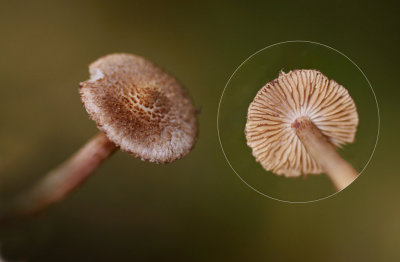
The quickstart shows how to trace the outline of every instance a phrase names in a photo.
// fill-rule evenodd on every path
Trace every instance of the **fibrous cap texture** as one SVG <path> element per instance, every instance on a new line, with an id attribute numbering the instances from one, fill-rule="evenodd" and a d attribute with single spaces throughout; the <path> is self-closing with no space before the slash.
<path id="1" fill-rule="evenodd" d="M 171 162 L 181 158 L 189 152 L 195 143 L 197 132 L 196 112 L 188 93 L 176 79 L 143 57 L 129 54 L 112 54 L 103 57 L 89 65 L 90 79 L 80 84 L 80 96 L 89 115 L 96 123 L 99 129 L 105 133 L 107 137 L 124 151 L 144 160 L 153 162 L 164 163 Z"/>
<path id="2" fill-rule="evenodd" d="M 343 144 L 353 143 L 358 124 L 358 116 L 355 104 L 348 92 L 345 88 L 316 70 L 295 70 L 288 73 L 281 72 L 278 78 L 268 83 L 260 89 L 248 109 L 247 120 L 245 131 L 248 146 L 252 149 L 252 154 L 265 169 L 279 175 L 292 176 L 298 176 L 302 174 L 318 174 L 324 172 L 316 161 L 310 157 L 292 125 L 299 117 L 308 117 L 333 146 L 339 147 Z"/>

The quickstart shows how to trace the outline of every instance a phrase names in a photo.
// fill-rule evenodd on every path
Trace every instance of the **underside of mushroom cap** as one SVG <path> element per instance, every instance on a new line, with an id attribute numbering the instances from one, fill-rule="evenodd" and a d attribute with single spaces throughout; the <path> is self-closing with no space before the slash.
<path id="1" fill-rule="evenodd" d="M 89 66 L 90 79 L 80 84 L 80 96 L 89 115 L 96 123 L 99 129 L 105 133 L 109 139 L 123 150 L 143 160 L 161 163 L 167 163 L 181 158 L 187 154 L 195 144 L 197 133 L 197 127 L 196 112 L 192 102 L 187 92 L 177 80 L 149 61 L 139 56 L 128 54 L 111 54 L 97 60 Z"/>
<path id="2" fill-rule="evenodd" d="M 324 172 L 315 160 L 310 157 L 292 125 L 298 118 L 308 117 L 333 146 L 339 147 L 343 144 L 354 142 L 355 135 L 358 124 L 358 115 L 354 102 L 346 89 L 333 80 L 330 80 L 318 70 L 294 70 L 287 73 L 281 72 L 278 78 L 268 83 L 260 89 L 248 109 L 247 120 L 245 131 L 248 146 L 252 149 L 253 155 L 263 168 L 276 174 L 295 177 L 304 174 L 318 174 Z"/>

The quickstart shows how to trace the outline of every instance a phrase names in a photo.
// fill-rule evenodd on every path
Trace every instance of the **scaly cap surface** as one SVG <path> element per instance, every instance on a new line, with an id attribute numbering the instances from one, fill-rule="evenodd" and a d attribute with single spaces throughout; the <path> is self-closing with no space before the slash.
<path id="1" fill-rule="evenodd" d="M 80 84 L 80 93 L 82 101 L 91 119 L 95 121 L 99 129 L 105 133 L 109 139 L 124 151 L 144 160 L 153 162 L 166 163 L 179 159 L 186 155 L 194 145 L 197 134 L 197 125 L 195 109 L 186 91 L 176 79 L 149 61 L 139 56 L 128 54 L 112 54 L 103 57 L 89 65 L 90 79 Z"/>

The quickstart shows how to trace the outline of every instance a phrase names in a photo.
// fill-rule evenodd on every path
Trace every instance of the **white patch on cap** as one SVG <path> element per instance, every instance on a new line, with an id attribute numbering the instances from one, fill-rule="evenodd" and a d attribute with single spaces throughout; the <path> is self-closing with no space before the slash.
<path id="1" fill-rule="evenodd" d="M 91 69 L 90 72 L 90 80 L 89 78 L 88 82 L 94 82 L 98 80 L 103 78 L 104 76 L 103 72 L 99 69 Z"/>

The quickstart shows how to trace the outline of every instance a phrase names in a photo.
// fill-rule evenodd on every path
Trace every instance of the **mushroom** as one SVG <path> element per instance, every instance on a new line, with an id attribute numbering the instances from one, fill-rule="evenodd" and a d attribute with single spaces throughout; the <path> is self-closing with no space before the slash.
<path id="1" fill-rule="evenodd" d="M 29 214 L 43 209 L 60 200 L 85 180 L 94 170 L 118 148 L 142 160 L 159 163 L 170 163 L 185 156 L 193 148 L 197 135 L 197 128 L 196 111 L 187 92 L 177 80 L 149 61 L 142 57 L 129 54 L 112 54 L 103 57 L 89 65 L 90 79 L 81 83 L 79 91 L 83 104 L 89 115 L 96 123 L 101 132 L 93 138 L 68 160 L 57 168 L 49 173 L 31 190 L 17 198 L 7 209 L 7 214 Z"/>
<path id="2" fill-rule="evenodd" d="M 357 171 L 337 153 L 336 148 L 348 143 L 353 143 L 358 124 L 358 116 L 355 104 L 348 92 L 345 88 L 333 80 L 329 80 L 325 75 L 316 70 L 293 70 L 288 73 L 280 72 L 279 77 L 261 88 L 248 108 L 247 121 L 245 128 L 245 133 L 247 144 L 252 150 L 252 154 L 265 170 L 288 177 L 297 177 L 302 174 L 318 174 L 325 172 L 332 181 L 337 190 L 341 190 L 350 184 L 358 175 Z"/>

